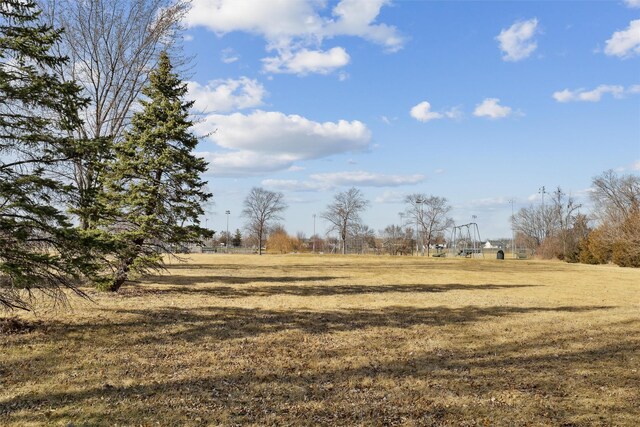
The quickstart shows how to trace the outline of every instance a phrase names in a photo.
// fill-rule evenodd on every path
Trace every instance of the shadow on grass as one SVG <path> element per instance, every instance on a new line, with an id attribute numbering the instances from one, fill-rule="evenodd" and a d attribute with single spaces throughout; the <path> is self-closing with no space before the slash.
<path id="1" fill-rule="evenodd" d="M 106 328 L 115 333 L 122 329 L 140 332 L 136 343 L 143 344 L 155 343 L 169 345 L 177 340 L 191 342 L 200 342 L 204 340 L 223 340 L 253 337 L 290 330 L 295 330 L 310 334 L 320 334 L 357 331 L 373 328 L 410 328 L 418 325 L 439 327 L 455 324 L 467 324 L 493 318 L 530 313 L 561 312 L 579 313 L 614 308 L 609 306 L 557 307 L 518 307 L 502 306 L 484 307 L 468 306 L 460 308 L 438 307 L 423 308 L 405 307 L 390 307 L 374 310 L 357 309 L 324 311 L 300 310 L 273 310 L 233 307 L 211 307 L 185 309 L 170 307 L 155 309 L 138 309 L 116 310 L 112 317 L 116 319 L 124 314 L 131 319 L 124 322 L 110 322 L 106 324 L 83 324 L 80 328 L 102 330 Z M 154 333 L 176 326 L 178 330 L 174 332 Z"/>
<path id="2" fill-rule="evenodd" d="M 323 262 L 315 262 L 313 258 L 309 258 L 307 263 L 269 264 L 269 255 L 262 258 L 256 258 L 258 262 L 249 264 L 231 263 L 195 263 L 195 262 L 167 264 L 167 270 L 208 270 L 212 272 L 221 270 L 244 271 L 250 269 L 257 271 L 273 272 L 320 271 L 324 270 L 347 273 L 351 271 L 360 272 L 364 269 L 370 272 L 379 271 L 384 273 L 397 269 L 423 271 L 438 270 L 443 271 L 462 271 L 486 273 L 508 269 L 518 273 L 565 272 L 569 271 L 577 265 L 559 262 L 548 262 L 533 260 L 501 260 L 485 259 L 479 260 L 462 258 L 420 259 L 405 257 L 382 257 L 378 258 L 370 257 L 360 257 L 352 255 L 342 256 L 328 255 L 319 259 Z M 349 262 L 343 262 L 344 257 L 349 258 Z"/>
<path id="3" fill-rule="evenodd" d="M 328 276 L 303 276 L 299 277 L 293 276 L 256 276 L 252 277 L 242 276 L 214 275 L 188 276 L 184 275 L 164 275 L 147 277 L 142 282 L 144 283 L 164 284 L 185 286 L 199 284 L 209 284 L 213 283 L 236 284 L 261 283 L 280 283 L 303 282 L 314 282 L 329 281 L 337 279 L 341 279 L 344 277 Z"/>
<path id="4" fill-rule="evenodd" d="M 598 406 L 597 399 L 604 400 L 603 391 L 624 392 L 636 397 L 638 377 L 631 368 L 640 348 L 640 336 L 630 336 L 611 325 L 603 330 L 594 331 L 590 344 L 581 345 L 585 337 L 573 332 L 544 332 L 526 341 L 511 340 L 505 343 L 484 341 L 474 348 L 456 347 L 432 349 L 409 354 L 399 353 L 392 359 L 371 354 L 365 360 L 347 359 L 340 364 L 333 363 L 344 355 L 320 347 L 311 354 L 297 335 L 279 343 L 278 351 L 286 355 L 307 354 L 315 358 L 315 368 L 310 368 L 304 357 L 279 359 L 270 357 L 263 346 L 274 344 L 251 342 L 236 346 L 237 355 L 246 358 L 255 352 L 256 363 L 236 369 L 219 370 L 212 354 L 210 371 L 177 378 L 168 377 L 158 382 L 141 380 L 125 387 L 116 377 L 100 384 L 85 385 L 81 390 L 38 392 L 0 400 L 0 414 L 23 423 L 74 421 L 90 425 L 158 421 L 165 425 L 194 424 L 396 425 L 412 423 L 420 425 L 475 425 L 479 424 L 520 425 L 630 425 L 638 414 L 637 400 L 621 398 L 610 404 Z M 377 311 L 357 310 L 341 312 L 299 313 L 256 310 L 208 308 L 198 315 L 167 308 L 154 312 L 143 310 L 126 311 L 140 317 L 138 325 L 161 327 L 174 321 L 199 324 L 190 334 L 218 337 L 218 328 L 240 328 L 242 336 L 293 328 L 311 332 L 339 331 L 378 326 L 406 327 L 423 323 L 439 325 L 479 321 L 485 318 L 550 311 L 575 313 L 607 309 L 611 307 L 568 307 L 552 308 L 538 307 L 466 307 L 459 309 L 436 308 L 432 309 L 391 308 Z M 95 325 L 130 333 L 135 324 Z M 68 414 L 78 414 L 75 408 L 81 408 L 82 418 L 76 420 Z M 107 414 L 96 408 L 102 406 L 115 409 Z M 519 397 L 510 401 L 510 394 Z"/>
<path id="5" fill-rule="evenodd" d="M 440 293 L 454 291 L 476 291 L 499 290 L 535 287 L 541 285 L 523 284 L 511 284 L 507 285 L 489 284 L 470 285 L 466 284 L 419 284 L 377 285 L 321 285 L 313 284 L 291 285 L 263 285 L 252 287 L 213 286 L 201 287 L 190 286 L 195 284 L 208 285 L 220 283 L 231 284 L 241 284 L 271 282 L 316 282 L 324 280 L 341 279 L 337 277 L 288 277 L 284 281 L 282 277 L 272 278 L 238 278 L 219 276 L 205 276 L 195 277 L 191 280 L 184 280 L 186 276 L 180 276 L 170 281 L 171 277 L 167 276 L 167 281 L 163 283 L 174 285 L 166 288 L 131 287 L 123 291 L 122 295 L 141 295 L 146 293 L 161 294 L 191 294 L 223 298 L 265 297 L 283 295 L 312 297 L 314 296 L 350 295 L 384 293 Z M 151 279 L 153 284 L 161 284 L 164 282 L 155 279 Z"/>

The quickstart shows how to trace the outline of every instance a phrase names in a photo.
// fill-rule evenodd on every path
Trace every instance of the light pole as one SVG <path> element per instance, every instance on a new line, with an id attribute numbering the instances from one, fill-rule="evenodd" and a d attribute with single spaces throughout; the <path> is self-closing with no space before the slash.
<path id="1" fill-rule="evenodd" d="M 513 198 L 508 201 L 511 205 L 512 211 L 511 220 L 512 240 L 512 244 L 511 242 L 512 248 L 512 258 L 515 258 L 515 237 L 513 224 L 514 218 L 514 202 L 515 200 Z"/>
<path id="2" fill-rule="evenodd" d="M 226 253 L 228 253 L 229 243 L 229 220 L 230 210 L 226 210 L 225 213 L 227 217 L 226 230 L 226 236 L 227 240 L 226 245 Z"/>
<path id="3" fill-rule="evenodd" d="M 424 198 L 420 203 L 420 219 L 423 226 L 421 230 L 421 245 L 422 249 L 421 256 L 424 256 L 425 249 L 424 234 L 424 217 L 423 208 L 424 204 L 426 201 Z"/>
<path id="4" fill-rule="evenodd" d="M 416 205 L 418 205 L 420 210 L 416 214 L 416 256 L 419 256 L 419 222 L 422 218 L 422 206 L 423 200 L 419 198 L 417 199 L 416 200 Z"/>
<path id="5" fill-rule="evenodd" d="M 395 245 L 395 254 L 399 253 L 398 252 L 398 249 L 401 243 L 400 244 L 400 239 L 404 240 L 403 235 L 403 231 L 404 221 L 403 223 L 404 212 L 399 212 L 398 214 L 400 219 L 399 234 L 396 239 L 395 235 L 395 231 L 394 233 Z"/>
<path id="6" fill-rule="evenodd" d="M 315 255 L 316 247 L 316 215 L 315 213 L 311 216 L 313 216 L 313 248 L 312 250 Z"/>

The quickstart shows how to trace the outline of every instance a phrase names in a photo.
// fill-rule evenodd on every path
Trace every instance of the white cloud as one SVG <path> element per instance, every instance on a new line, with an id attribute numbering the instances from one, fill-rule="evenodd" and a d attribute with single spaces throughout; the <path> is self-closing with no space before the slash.
<path id="1" fill-rule="evenodd" d="M 270 179 L 262 180 L 261 185 L 270 189 L 280 191 L 288 191 L 297 192 L 312 191 L 325 190 L 328 188 L 322 188 L 321 183 L 306 181 L 292 180 Z"/>
<path id="2" fill-rule="evenodd" d="M 458 108 L 454 108 L 448 111 L 444 112 L 437 112 L 431 110 L 431 105 L 428 101 L 424 101 L 411 108 L 410 112 L 410 116 L 421 122 L 426 122 L 437 119 L 448 118 L 453 119 L 460 118 L 461 114 Z"/>
<path id="3" fill-rule="evenodd" d="M 503 60 L 512 62 L 519 61 L 528 57 L 534 52 L 537 47 L 537 43 L 533 39 L 537 32 L 538 19 L 534 18 L 529 20 L 521 22 L 517 22 L 507 29 L 503 29 L 495 39 L 499 41 L 500 48 L 504 53 Z"/>
<path id="4" fill-rule="evenodd" d="M 218 176 L 235 176 L 239 177 L 254 176 L 258 176 L 273 172 L 284 170 L 291 166 L 297 160 L 290 156 L 273 154 L 274 155 L 266 155 L 263 153 L 254 152 L 246 150 L 226 152 L 200 152 L 195 153 L 209 162 L 209 167 L 207 175 Z"/>
<path id="5" fill-rule="evenodd" d="M 632 170 L 640 171 L 640 160 L 637 160 L 637 161 L 633 163 L 632 168 Z"/>
<path id="6" fill-rule="evenodd" d="M 500 100 L 497 98 L 485 98 L 483 102 L 477 105 L 473 113 L 476 117 L 487 117 L 491 119 L 495 119 L 504 118 L 512 114 L 512 110 L 510 107 L 504 106 L 499 105 Z"/>
<path id="7" fill-rule="evenodd" d="M 541 200 L 541 194 L 539 193 L 534 193 L 527 197 L 527 200 L 531 202 L 532 202 L 536 201 Z"/>
<path id="8" fill-rule="evenodd" d="M 431 120 L 443 118 L 443 114 L 436 112 L 431 111 L 431 107 L 430 102 L 424 101 L 411 108 L 410 115 L 417 120 L 423 122 L 427 122 Z"/>
<path id="9" fill-rule="evenodd" d="M 326 157 L 336 154 L 355 151 L 363 151 L 369 148 L 371 133 L 365 124 L 359 121 L 316 122 L 298 115 L 286 115 L 280 112 L 267 112 L 258 110 L 250 114 L 235 113 L 230 115 L 211 114 L 196 126 L 196 130 L 203 135 L 208 135 L 209 139 L 228 152 L 208 153 L 209 158 L 215 160 L 211 173 L 215 175 L 226 175 L 261 174 L 290 168 L 295 162 Z"/>
<path id="10" fill-rule="evenodd" d="M 468 205 L 475 208 L 489 208 L 501 207 L 509 204 L 509 199 L 505 197 L 502 197 L 498 197 L 486 198 L 471 200 Z"/>
<path id="11" fill-rule="evenodd" d="M 401 49 L 404 43 L 404 39 L 398 33 L 395 27 L 384 24 L 374 24 L 375 21 L 380 12 L 381 7 L 391 3 L 389 0 L 342 0 L 333 10 L 333 15 L 338 19 L 333 19 L 326 24 L 325 33 L 329 36 L 347 35 L 361 37 L 375 43 L 383 46 L 389 51 L 394 52 Z"/>
<path id="12" fill-rule="evenodd" d="M 374 202 L 383 204 L 384 203 L 404 203 L 405 198 L 408 194 L 403 192 L 393 191 L 384 191 L 383 193 L 374 198 Z"/>
<path id="13" fill-rule="evenodd" d="M 264 70 L 271 73 L 285 73 L 302 75 L 306 75 L 310 73 L 327 74 L 348 64 L 350 60 L 348 53 L 341 47 L 335 47 L 327 51 L 301 49 L 295 52 L 285 51 L 280 51 L 279 55 L 275 57 L 269 57 L 262 60 L 264 64 Z"/>
<path id="14" fill-rule="evenodd" d="M 232 31 L 241 31 L 263 36 L 267 43 L 267 50 L 277 52 L 275 57 L 265 58 L 264 69 L 268 72 L 296 72 L 297 66 L 303 70 L 300 74 L 318 72 L 325 74 L 348 63 L 348 56 L 343 48 L 334 48 L 327 51 L 321 49 L 324 40 L 339 36 L 348 36 L 359 37 L 383 46 L 387 51 L 394 52 L 402 48 L 404 40 L 395 27 L 376 22 L 381 8 L 390 3 L 389 0 L 341 0 L 329 13 L 326 0 L 280 0 L 276 1 L 254 0 L 193 0 L 191 9 L 185 20 L 190 27 L 203 26 L 221 36 Z M 313 62 L 314 66 L 308 67 L 299 64 L 287 66 L 294 58 L 303 63 Z"/>
<path id="15" fill-rule="evenodd" d="M 205 85 L 201 85 L 196 82 L 187 82 L 189 98 L 195 100 L 194 109 L 204 112 L 226 112 L 259 106 L 263 104 L 263 99 L 267 93 L 264 87 L 256 80 L 245 77 L 237 79 L 217 80 L 211 81 Z"/>
<path id="16" fill-rule="evenodd" d="M 233 48 L 226 48 L 222 50 L 221 55 L 221 61 L 226 64 L 230 64 L 236 62 L 240 59 L 240 56 L 235 52 Z"/>
<path id="17" fill-rule="evenodd" d="M 625 3 L 628 7 L 633 8 L 640 8 L 640 0 L 624 0 Z"/>
<path id="18" fill-rule="evenodd" d="M 629 27 L 625 30 L 615 32 L 606 42 L 605 54 L 618 57 L 625 58 L 640 54 L 640 19 L 629 22 Z"/>
<path id="19" fill-rule="evenodd" d="M 193 35 L 187 34 L 186 33 L 183 37 L 183 40 L 186 42 L 190 42 L 194 40 L 194 39 Z"/>
<path id="20" fill-rule="evenodd" d="M 235 31 L 242 31 L 261 35 L 268 39 L 272 40 L 300 35 L 310 34 L 321 28 L 321 24 L 316 18 L 316 13 L 311 2 L 295 0 L 265 1 L 257 0 L 192 0 L 190 11 L 185 20 L 188 26 L 203 26 L 219 35 Z"/>
<path id="21" fill-rule="evenodd" d="M 419 174 L 409 175 L 390 175 L 374 173 L 363 171 L 350 171 L 346 172 L 340 172 L 316 174 L 311 175 L 307 181 L 268 179 L 262 181 L 263 186 L 282 191 L 324 191 L 339 187 L 357 186 L 360 187 L 394 187 L 406 185 L 413 185 L 424 181 L 425 177 Z"/>
<path id="22" fill-rule="evenodd" d="M 379 174 L 361 171 L 354 171 L 352 172 L 343 172 L 316 174 L 309 176 L 313 180 L 324 183 L 332 187 L 337 186 L 357 186 L 380 187 L 391 187 L 416 184 L 425 181 L 425 176 L 420 174 L 406 175 L 391 175 Z"/>
<path id="23" fill-rule="evenodd" d="M 552 96 L 558 102 L 562 102 L 562 103 L 574 101 L 593 102 L 597 102 L 601 100 L 602 96 L 608 93 L 616 98 L 620 98 L 624 95 L 625 91 L 624 87 L 619 85 L 601 85 L 594 89 L 589 91 L 582 89 L 573 90 L 565 89 L 561 91 L 554 92 Z M 628 92 L 633 93 L 633 86 Z"/>

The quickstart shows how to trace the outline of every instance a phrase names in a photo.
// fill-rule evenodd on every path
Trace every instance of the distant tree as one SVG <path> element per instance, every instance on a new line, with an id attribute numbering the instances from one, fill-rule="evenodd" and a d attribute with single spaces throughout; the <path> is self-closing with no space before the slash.
<path id="1" fill-rule="evenodd" d="M 421 230 L 423 251 L 426 243 L 428 256 L 430 253 L 430 245 L 435 243 L 436 238 L 454 225 L 453 219 L 448 216 L 451 208 L 446 198 L 417 193 L 413 193 L 405 198 L 406 210 L 407 215 L 412 217 Z"/>
<path id="2" fill-rule="evenodd" d="M 240 247 L 242 244 L 242 235 L 240 229 L 236 229 L 235 233 L 232 240 L 232 245 L 235 247 Z"/>
<path id="3" fill-rule="evenodd" d="M 57 178 L 56 170 L 76 155 L 76 142 L 67 137 L 68 132 L 81 123 L 77 111 L 84 103 L 79 94 L 81 89 L 73 82 L 63 82 L 51 70 L 66 63 L 66 59 L 51 52 L 61 37 L 61 32 L 42 23 L 39 10 L 32 0 L 0 0 L 0 308 L 17 309 L 30 309 L 35 290 L 57 301 L 65 301 L 64 288 L 72 289 L 76 294 L 84 295 L 78 287 L 81 278 L 95 269 L 88 241 L 78 234 L 68 217 L 59 207 L 59 202 L 69 196 L 69 188 Z"/>
<path id="4" fill-rule="evenodd" d="M 375 232 L 372 228 L 365 224 L 356 224 L 351 232 L 351 237 L 355 242 L 359 253 L 365 253 L 366 250 L 371 249 L 377 250 L 378 248 L 376 236 Z"/>
<path id="5" fill-rule="evenodd" d="M 580 259 L 600 263 L 612 261 L 621 266 L 640 267 L 640 176 L 628 174 L 620 175 L 610 170 L 593 179 L 591 198 L 594 204 L 594 213 L 597 223 L 597 227 L 588 237 L 581 247 Z"/>
<path id="6" fill-rule="evenodd" d="M 591 198 L 594 204 L 594 214 L 600 225 L 610 225 L 607 230 L 610 234 L 610 239 L 615 239 L 618 227 L 634 213 L 640 208 L 640 176 L 628 174 L 626 175 L 618 175 L 615 171 L 609 170 L 598 176 L 593 179 Z"/>
<path id="7" fill-rule="evenodd" d="M 281 226 L 279 225 L 272 228 L 267 241 L 267 249 L 273 252 L 278 252 L 283 254 L 292 252 L 299 246 L 297 240 L 288 235 L 287 231 Z"/>
<path id="8" fill-rule="evenodd" d="M 247 220 L 246 228 L 257 240 L 259 256 L 262 254 L 262 245 L 269 226 L 274 222 L 282 219 L 281 214 L 287 207 L 282 193 L 269 191 L 262 188 L 253 187 L 243 202 L 244 208 L 241 215 Z"/>
<path id="9" fill-rule="evenodd" d="M 151 72 L 149 85 L 142 90 L 147 99 L 141 102 L 143 110 L 133 115 L 131 130 L 127 132 L 124 140 L 115 146 L 115 158 L 104 177 L 104 205 L 110 207 L 101 224 L 112 234 L 118 248 L 113 263 L 113 273 L 104 287 L 111 291 L 116 291 L 128 280 L 130 273 L 141 273 L 162 267 L 162 253 L 171 253 L 174 246 L 198 243 L 214 234 L 199 226 L 199 218 L 204 212 L 202 206 L 212 195 L 206 191 L 201 176 L 207 169 L 206 161 L 192 154 L 199 140 L 191 133 L 190 109 L 194 101 L 184 101 L 187 90 L 186 85 L 173 70 L 168 55 L 162 54 L 157 68 Z"/>
<path id="10" fill-rule="evenodd" d="M 574 249 L 584 233 L 583 228 L 587 225 L 583 216 L 579 217 L 579 209 L 583 206 L 576 202 L 574 198 L 565 194 L 559 186 L 556 190 L 552 195 L 552 204 L 550 213 L 552 234 L 557 242 L 557 247 L 554 255 L 560 259 L 572 259 Z"/>
<path id="11" fill-rule="evenodd" d="M 401 255 L 412 252 L 412 237 L 413 231 L 409 228 L 403 228 L 402 226 L 394 225 L 390 225 L 380 232 L 380 236 L 382 239 L 382 247 L 385 252 L 394 255 Z"/>
<path id="12" fill-rule="evenodd" d="M 348 236 L 353 233 L 361 223 L 361 219 L 360 215 L 370 203 L 364 197 L 360 190 L 352 188 L 346 191 L 336 194 L 332 203 L 327 206 L 327 210 L 321 214 L 321 218 L 325 219 L 330 223 L 330 227 L 329 231 L 336 231 L 342 243 L 342 253 L 346 255 L 346 241 Z"/>
<path id="13" fill-rule="evenodd" d="M 232 243 L 232 238 L 233 240 L 232 234 L 225 231 L 221 231 L 219 235 L 218 240 L 220 244 L 225 246 L 230 246 Z"/>
<path id="14" fill-rule="evenodd" d="M 518 235 L 518 241 L 534 252 L 539 247 L 547 236 L 547 228 L 545 222 L 545 215 L 542 206 L 536 206 L 532 205 L 526 208 L 522 208 L 512 216 L 512 222 L 515 233 Z"/>
<path id="15" fill-rule="evenodd" d="M 308 240 L 308 249 L 312 252 L 315 248 L 315 252 L 324 252 L 325 248 L 325 241 L 320 235 L 317 234 L 311 235 Z"/>
<path id="16" fill-rule="evenodd" d="M 585 217 L 578 212 L 581 206 L 573 197 L 567 196 L 559 186 L 552 194 L 551 202 L 546 205 L 536 206 L 532 205 L 517 212 L 512 219 L 514 229 L 521 241 L 528 249 L 544 258 L 556 258 L 577 261 L 577 245 L 586 232 L 587 222 Z"/>
<path id="17" fill-rule="evenodd" d="M 612 246 L 612 261 L 616 264 L 622 267 L 640 267 L 640 210 L 635 210 L 626 218 L 620 226 L 620 238 L 615 241 Z"/>

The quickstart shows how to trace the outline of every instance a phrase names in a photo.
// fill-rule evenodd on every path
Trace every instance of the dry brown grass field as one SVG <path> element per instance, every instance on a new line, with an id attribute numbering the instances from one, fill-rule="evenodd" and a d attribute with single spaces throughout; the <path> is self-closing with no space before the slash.
<path id="1" fill-rule="evenodd" d="M 640 270 L 537 261 L 298 255 L 283 256 L 193 255 L 187 264 L 172 264 L 165 275 L 145 279 L 115 295 L 92 292 L 93 303 L 73 299 L 70 311 L 22 315 L 11 323 L 30 327 L 14 331 L 4 314 L 4 331 L 0 331 L 0 426 L 59 425 L 72 426 L 233 425 L 385 425 L 634 426 L 640 424 Z"/>

